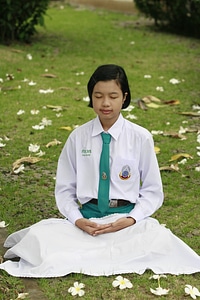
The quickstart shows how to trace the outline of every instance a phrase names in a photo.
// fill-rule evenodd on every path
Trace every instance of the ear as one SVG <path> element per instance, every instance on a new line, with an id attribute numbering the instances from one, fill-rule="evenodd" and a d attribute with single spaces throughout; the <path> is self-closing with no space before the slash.
<path id="1" fill-rule="evenodd" d="M 126 91 L 123 98 L 123 103 L 124 103 L 128 94 Z"/>

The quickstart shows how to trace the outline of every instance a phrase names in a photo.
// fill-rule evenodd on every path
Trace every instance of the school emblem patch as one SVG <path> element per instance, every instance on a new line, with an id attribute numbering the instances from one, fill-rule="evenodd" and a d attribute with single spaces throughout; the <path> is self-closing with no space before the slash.
<path id="1" fill-rule="evenodd" d="M 131 170 L 129 166 L 127 165 L 123 166 L 123 167 L 120 173 L 119 174 L 120 179 L 125 180 L 129 179 L 131 176 L 131 171 L 130 173 Z"/>

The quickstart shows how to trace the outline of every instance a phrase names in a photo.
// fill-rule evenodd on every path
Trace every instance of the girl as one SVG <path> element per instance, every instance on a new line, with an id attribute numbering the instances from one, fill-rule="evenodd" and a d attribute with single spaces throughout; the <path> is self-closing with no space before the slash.
<path id="1" fill-rule="evenodd" d="M 200 257 L 168 229 L 162 226 L 151 215 L 163 204 L 163 193 L 161 179 L 151 134 L 145 129 L 123 118 L 120 110 L 128 107 L 131 97 L 127 77 L 122 67 L 115 65 L 104 65 L 97 68 L 88 82 L 89 106 L 94 108 L 97 117 L 76 129 L 71 133 L 61 153 L 58 163 L 55 192 L 56 201 L 59 210 L 65 218 L 44 220 L 9 236 L 5 243 L 5 247 L 11 248 L 5 253 L 5 258 L 21 257 L 18 262 L 9 260 L 0 265 L 0 268 L 5 270 L 13 276 L 44 277 L 63 276 L 70 273 L 82 273 L 96 276 L 129 273 L 143 274 L 147 268 L 158 274 L 166 273 L 175 274 L 191 274 L 200 271 Z"/>

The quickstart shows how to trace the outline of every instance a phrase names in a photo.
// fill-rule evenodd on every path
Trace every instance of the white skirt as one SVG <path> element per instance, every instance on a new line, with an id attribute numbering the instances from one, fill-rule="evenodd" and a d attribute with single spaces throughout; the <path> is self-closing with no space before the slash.
<path id="1" fill-rule="evenodd" d="M 36 277 L 34 278 L 64 276 L 70 273 L 81 273 L 96 276 L 107 276 L 116 274 L 131 273 L 143 274 L 148 268 L 157 274 L 167 273 L 176 275 L 183 274 L 192 274 L 200 271 L 200 256 L 196 254 L 193 250 L 177 237 L 168 229 L 158 223 L 158 221 L 152 218 L 148 218 L 144 220 L 124 229 L 114 233 L 103 234 L 95 237 L 89 235 L 78 228 L 65 219 L 51 219 L 43 220 L 29 227 L 16 232 L 10 235 L 5 242 L 4 246 L 9 248 L 5 255 L 6 261 L 0 265 L 0 269 L 7 271 L 10 275 L 20 277 Z M 98 223 L 110 223 L 125 215 L 119 214 L 115 214 L 99 219 L 90 219 Z M 11 259 L 19 256 L 19 261 L 11 261 Z"/>

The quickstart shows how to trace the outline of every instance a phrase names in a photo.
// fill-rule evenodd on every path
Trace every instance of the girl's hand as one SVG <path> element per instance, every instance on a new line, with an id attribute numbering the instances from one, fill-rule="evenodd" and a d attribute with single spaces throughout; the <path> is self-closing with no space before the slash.
<path id="1" fill-rule="evenodd" d="M 84 231 L 93 236 L 96 236 L 102 234 L 119 231 L 120 230 L 125 228 L 131 226 L 136 223 L 135 219 L 134 219 L 130 217 L 123 217 L 112 223 L 106 224 L 98 224 L 89 220 L 84 218 L 78 219 L 75 223 L 75 225 Z"/>
<path id="2" fill-rule="evenodd" d="M 95 236 L 101 234 L 107 233 L 114 232 L 118 231 L 130 226 L 134 225 L 136 223 L 135 219 L 134 219 L 130 217 L 123 217 L 108 225 L 110 225 L 110 226 L 106 228 L 97 228 L 93 235 Z"/>
<path id="3" fill-rule="evenodd" d="M 103 231 L 111 227 L 111 224 L 98 224 L 89 220 L 85 218 L 80 218 L 82 219 L 78 219 L 75 223 L 76 226 L 89 234 L 95 236 L 96 231 Z"/>

